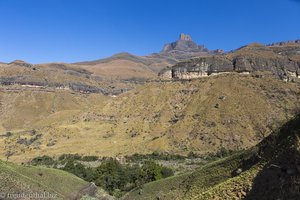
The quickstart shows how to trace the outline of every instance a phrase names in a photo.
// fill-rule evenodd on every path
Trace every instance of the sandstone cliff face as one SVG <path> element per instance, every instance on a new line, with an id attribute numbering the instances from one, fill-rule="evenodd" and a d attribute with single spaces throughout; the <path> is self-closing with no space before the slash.
<path id="1" fill-rule="evenodd" d="M 297 62 L 290 60 L 287 58 L 280 58 L 272 59 L 261 57 L 237 56 L 239 57 L 234 58 L 233 63 L 233 67 L 234 71 L 270 71 L 272 72 L 279 77 L 282 78 L 287 75 L 287 72 L 292 72 L 300 74 L 299 73 L 299 66 Z"/>
<path id="2" fill-rule="evenodd" d="M 215 74 L 215 73 L 230 72 L 234 71 L 233 68 L 232 61 L 226 58 L 227 57 L 217 56 L 213 56 L 209 57 L 202 57 L 183 62 L 181 62 L 170 68 L 160 72 L 159 76 L 162 78 L 167 79 L 191 79 L 209 76 Z"/>
<path id="3" fill-rule="evenodd" d="M 300 50 L 300 45 L 295 44 L 293 47 L 289 46 L 272 46 L 250 45 L 224 55 L 218 55 L 195 58 L 191 60 L 179 63 L 170 68 L 164 70 L 159 73 L 159 76 L 164 79 L 190 79 L 203 77 L 228 72 L 248 73 L 256 71 L 267 71 L 271 72 L 279 78 L 287 81 L 293 78 L 300 78 L 300 57 L 298 53 Z"/>

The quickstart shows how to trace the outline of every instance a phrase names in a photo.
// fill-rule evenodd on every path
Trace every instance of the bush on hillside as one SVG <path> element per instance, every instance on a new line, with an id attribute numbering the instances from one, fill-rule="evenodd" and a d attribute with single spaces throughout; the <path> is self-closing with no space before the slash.
<path id="1" fill-rule="evenodd" d="M 50 166 L 55 164 L 56 163 L 53 158 L 43 155 L 45 156 L 40 156 L 33 159 L 32 158 L 31 164 L 34 165 L 43 165 Z"/>
<path id="2" fill-rule="evenodd" d="M 93 161 L 97 161 L 99 158 L 96 156 L 84 156 L 80 159 L 83 161 L 89 162 Z"/>

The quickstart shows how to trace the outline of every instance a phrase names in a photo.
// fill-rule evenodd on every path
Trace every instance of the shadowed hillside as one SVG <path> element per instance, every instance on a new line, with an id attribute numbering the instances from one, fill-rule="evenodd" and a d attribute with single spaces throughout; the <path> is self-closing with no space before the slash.
<path id="1" fill-rule="evenodd" d="M 260 159 L 264 159 L 268 162 L 254 179 L 251 191 L 247 195 L 245 199 L 247 200 L 262 199 L 286 199 L 295 200 L 300 198 L 300 114 L 283 126 L 277 134 L 273 134 L 266 138 L 260 145 L 260 154 L 259 152 Z"/>
<path id="2" fill-rule="evenodd" d="M 279 130 L 274 132 L 255 147 L 224 159 L 219 160 L 204 166 L 194 172 L 147 184 L 127 194 L 123 199 L 152 199 L 156 198 L 167 199 L 229 199 L 288 199 L 295 200 L 300 198 L 299 188 L 300 190 L 300 150 L 299 146 L 300 126 L 300 114 L 282 126 Z"/>

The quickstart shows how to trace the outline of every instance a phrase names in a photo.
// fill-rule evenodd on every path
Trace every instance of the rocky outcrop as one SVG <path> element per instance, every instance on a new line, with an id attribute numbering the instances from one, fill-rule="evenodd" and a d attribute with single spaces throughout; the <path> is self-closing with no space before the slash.
<path id="1" fill-rule="evenodd" d="M 70 89 L 76 92 L 87 93 L 101 93 L 106 95 L 110 92 L 105 90 L 104 89 L 89 85 L 81 83 L 74 83 L 64 84 L 56 82 L 48 82 L 36 81 L 32 81 L 24 80 L 23 77 L 0 77 L 0 85 L 8 86 L 11 85 L 18 85 L 26 87 L 45 88 L 65 89 L 68 90 Z"/>
<path id="2" fill-rule="evenodd" d="M 300 44 L 300 39 L 296 40 L 285 41 L 273 43 L 267 46 L 278 46 L 276 45 L 281 46 L 291 44 Z"/>
<path id="3" fill-rule="evenodd" d="M 104 95 L 118 95 L 124 93 L 128 91 L 128 88 L 111 89 L 98 87 L 78 82 L 64 83 L 52 82 L 34 81 L 30 81 L 22 79 L 22 77 L 0 77 L 0 85 L 5 86 L 21 86 L 20 90 L 26 88 L 39 88 L 43 90 L 51 89 L 54 90 L 70 90 L 74 92 L 84 93 L 88 94 L 89 93 L 100 93 Z"/>
<path id="4" fill-rule="evenodd" d="M 286 73 L 291 72 L 299 74 L 300 72 L 298 63 L 287 58 L 288 57 L 276 58 L 268 58 L 257 56 L 258 57 L 248 56 L 238 56 L 233 59 L 233 63 L 234 71 L 248 71 L 252 72 L 253 71 L 270 71 L 272 72 L 280 78 L 284 78 L 288 74 Z"/>
<path id="5" fill-rule="evenodd" d="M 226 57 L 216 56 L 212 56 L 210 57 L 206 57 L 196 58 L 185 62 L 181 62 L 177 64 L 171 68 L 167 69 L 164 70 L 159 73 L 159 76 L 164 79 L 191 79 L 209 76 L 218 73 L 226 72 L 230 72 L 234 71 L 233 65 L 231 60 L 227 59 Z"/>
<path id="6" fill-rule="evenodd" d="M 291 79 L 300 77 L 300 58 L 294 56 L 300 49 L 300 45 L 294 49 L 283 47 L 275 48 L 257 45 L 251 45 L 239 49 L 239 50 L 226 54 L 195 58 L 188 61 L 178 63 L 172 67 L 163 70 L 159 73 L 160 79 L 189 79 L 198 78 L 227 72 L 250 73 L 256 71 L 267 71 L 271 72 L 279 78 L 283 80 L 293 80 Z"/>
<path id="7" fill-rule="evenodd" d="M 179 40 L 192 41 L 192 40 L 191 36 L 187 34 L 181 33 L 179 37 Z"/>
<path id="8" fill-rule="evenodd" d="M 100 88 L 98 88 L 94 86 L 87 85 L 82 83 L 70 83 L 69 86 L 70 89 L 77 92 L 88 93 L 99 93 L 106 94 L 108 93 L 104 90 Z"/>
<path id="9" fill-rule="evenodd" d="M 199 46 L 192 40 L 191 36 L 182 33 L 181 35 L 180 33 L 179 39 L 175 42 L 170 43 L 165 45 L 164 46 L 161 52 L 164 53 L 162 52 L 180 51 L 189 51 L 202 52 L 206 52 L 210 51 L 203 46 L 205 45 L 199 45 Z"/>

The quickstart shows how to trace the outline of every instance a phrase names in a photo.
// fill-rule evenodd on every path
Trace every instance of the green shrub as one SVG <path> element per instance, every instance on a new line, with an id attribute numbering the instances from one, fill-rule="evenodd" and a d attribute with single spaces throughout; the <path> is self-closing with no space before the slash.
<path id="1" fill-rule="evenodd" d="M 7 131 L 9 132 L 6 132 L 5 136 L 7 137 L 11 137 L 13 134 L 14 133 Z"/>
<path id="2" fill-rule="evenodd" d="M 119 189 L 123 190 L 125 186 L 128 181 L 128 178 L 125 170 L 122 166 L 117 160 L 113 159 L 109 159 L 105 161 L 100 165 L 100 166 L 96 168 L 96 174 L 98 178 L 95 180 L 96 184 L 102 187 L 108 191 L 111 195 L 115 189 Z"/>
<path id="3" fill-rule="evenodd" d="M 99 159 L 95 156 L 86 156 L 82 157 L 77 154 L 64 154 L 59 157 L 57 161 L 53 160 L 51 157 L 47 156 L 38 157 L 32 160 L 32 163 L 36 165 L 45 165 L 49 166 L 51 165 L 55 167 L 58 163 L 59 164 L 65 163 L 62 169 L 71 173 L 89 182 L 94 182 L 98 186 L 103 188 L 112 195 L 119 197 L 125 193 L 145 183 L 158 180 L 164 178 L 174 175 L 174 173 L 172 169 L 162 166 L 156 163 L 152 160 L 147 160 L 143 162 L 142 167 L 138 164 L 132 165 L 121 165 L 116 159 L 108 158 L 103 160 L 100 166 L 93 168 L 87 167 L 79 162 L 79 160 L 86 161 L 94 161 Z M 161 157 L 161 154 L 156 153 L 151 155 L 151 157 Z M 137 154 L 136 157 L 145 157 Z"/>
<path id="4" fill-rule="evenodd" d="M 31 164 L 34 165 L 43 165 L 50 166 L 56 164 L 56 162 L 51 157 L 47 156 L 44 155 L 44 156 L 37 157 L 33 159 L 32 158 Z"/>
<path id="5" fill-rule="evenodd" d="M 85 166 L 80 163 L 76 163 L 73 161 L 68 161 L 64 167 L 63 170 L 67 171 L 74 174 L 75 175 L 85 180 L 90 182 L 94 180 L 97 176 L 95 176 L 94 170 L 90 168 L 86 168 Z"/>
<path id="6" fill-rule="evenodd" d="M 162 167 L 154 162 L 155 161 L 147 161 L 143 164 L 142 169 L 145 172 L 146 176 L 144 178 L 146 182 L 149 182 L 158 180 L 162 178 L 162 174 L 161 171 Z"/>
<path id="7" fill-rule="evenodd" d="M 81 156 L 78 154 L 61 154 L 63 155 L 59 156 L 58 160 L 63 161 L 63 160 L 66 161 L 70 161 L 81 160 Z"/>
<path id="8" fill-rule="evenodd" d="M 134 154 L 129 156 L 125 156 L 126 160 L 128 160 L 134 162 L 148 160 L 182 160 L 186 158 L 185 156 L 179 155 L 175 155 L 166 153 L 162 153 L 154 152 L 151 154 Z"/>
<path id="9" fill-rule="evenodd" d="M 99 158 L 96 156 L 84 156 L 80 159 L 83 161 L 91 162 L 92 161 L 97 161 Z"/>
<path id="10" fill-rule="evenodd" d="M 172 169 L 166 167 L 162 167 L 161 172 L 163 178 L 166 178 L 174 175 L 174 173 Z"/>

